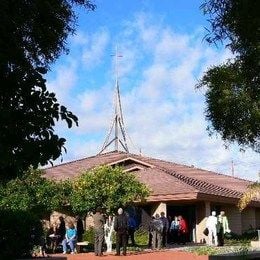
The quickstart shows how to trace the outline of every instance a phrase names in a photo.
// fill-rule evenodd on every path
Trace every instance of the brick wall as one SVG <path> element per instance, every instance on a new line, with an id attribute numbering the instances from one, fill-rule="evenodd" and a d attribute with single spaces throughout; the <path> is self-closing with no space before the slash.
<path id="1" fill-rule="evenodd" d="M 256 215 L 255 208 L 249 207 L 251 208 L 247 208 L 242 211 L 242 232 L 247 230 L 251 227 L 256 228 Z"/>
<path id="2" fill-rule="evenodd" d="M 256 213 L 255 211 L 256 217 L 256 228 L 260 229 L 260 208 L 256 208 Z"/>
<path id="3" fill-rule="evenodd" d="M 229 222 L 229 228 L 230 228 L 232 232 L 239 234 L 243 233 L 242 232 L 242 221 L 241 214 L 238 209 L 235 205 L 225 205 L 220 208 L 225 211 L 227 217 Z"/>

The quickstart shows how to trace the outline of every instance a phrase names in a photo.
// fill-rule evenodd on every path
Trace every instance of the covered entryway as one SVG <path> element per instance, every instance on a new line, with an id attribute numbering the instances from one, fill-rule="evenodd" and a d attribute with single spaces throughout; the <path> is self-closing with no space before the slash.
<path id="1" fill-rule="evenodd" d="M 173 219 L 174 219 L 174 216 L 180 216 L 180 215 L 186 220 L 188 227 L 188 237 L 189 241 L 195 241 L 196 234 L 195 229 L 196 231 L 196 209 L 195 205 L 184 205 L 172 204 L 168 204 L 167 207 L 167 217 Z"/>

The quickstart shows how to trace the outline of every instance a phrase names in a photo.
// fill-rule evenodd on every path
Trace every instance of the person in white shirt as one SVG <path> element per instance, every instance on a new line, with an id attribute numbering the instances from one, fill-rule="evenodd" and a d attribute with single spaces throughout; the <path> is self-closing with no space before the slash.
<path id="1" fill-rule="evenodd" d="M 213 239 L 214 241 L 214 245 L 216 246 L 218 245 L 217 234 L 217 220 L 218 222 L 216 215 L 216 211 L 212 211 L 211 216 L 209 216 L 206 222 L 206 227 L 207 227 L 209 232 L 208 235 L 208 239 L 207 244 L 211 246 L 213 245 Z"/>

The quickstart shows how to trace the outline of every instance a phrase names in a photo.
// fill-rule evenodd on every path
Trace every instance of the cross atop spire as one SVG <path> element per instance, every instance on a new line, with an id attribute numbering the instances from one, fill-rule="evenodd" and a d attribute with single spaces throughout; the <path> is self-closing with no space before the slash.
<path id="1" fill-rule="evenodd" d="M 122 57 L 122 55 L 118 55 L 118 51 L 116 46 L 116 53 L 111 56 L 115 56 L 115 76 L 116 74 L 115 83 L 115 88 L 114 109 L 114 114 L 112 124 L 107 135 L 100 152 L 98 153 L 100 154 L 103 152 L 110 146 L 114 143 L 114 149 L 115 151 L 119 151 L 121 146 L 125 152 L 129 152 L 126 139 L 126 132 L 123 119 L 123 115 L 121 102 L 120 93 L 119 83 L 118 70 L 118 58 Z M 114 135 L 111 134 L 114 133 Z"/>

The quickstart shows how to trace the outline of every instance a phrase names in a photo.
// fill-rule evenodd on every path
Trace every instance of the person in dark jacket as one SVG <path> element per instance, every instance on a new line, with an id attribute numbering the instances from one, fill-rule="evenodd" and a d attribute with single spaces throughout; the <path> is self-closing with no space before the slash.
<path id="1" fill-rule="evenodd" d="M 152 248 L 153 250 L 157 249 L 160 250 L 162 245 L 162 241 L 163 227 L 163 223 L 161 219 L 159 214 L 156 214 L 154 219 L 153 219 L 151 224 L 152 234 Z"/>
<path id="2" fill-rule="evenodd" d="M 162 240 L 162 246 L 165 247 L 166 247 L 167 241 L 167 236 L 169 228 L 169 222 L 167 218 L 166 217 L 164 212 L 162 212 L 160 213 L 161 217 L 160 218 L 163 224 Z"/>
<path id="3" fill-rule="evenodd" d="M 62 242 L 65 237 L 66 231 L 65 221 L 63 217 L 61 215 L 59 218 L 59 222 L 60 222 L 58 227 L 56 231 L 56 234 L 59 236 L 58 243 Z"/>
<path id="4" fill-rule="evenodd" d="M 148 245 L 149 248 L 152 248 L 152 240 L 153 226 L 153 221 L 155 218 L 156 217 L 152 216 L 150 221 L 149 224 L 148 230 L 149 234 Z"/>
<path id="5" fill-rule="evenodd" d="M 118 214 L 115 218 L 114 227 L 115 232 L 116 230 L 116 255 L 119 256 L 120 254 L 120 248 L 122 245 L 123 249 L 123 255 L 126 255 L 127 236 L 128 226 L 128 219 L 122 208 L 119 208 L 118 210 Z"/>
<path id="6" fill-rule="evenodd" d="M 96 212 L 93 216 L 94 224 L 94 247 L 95 255 L 98 256 L 102 256 L 103 254 L 103 249 L 104 237 L 105 233 L 104 232 L 105 218 L 103 214 L 101 212 L 101 208 L 97 207 Z"/>
<path id="7" fill-rule="evenodd" d="M 129 215 L 128 218 L 128 229 L 127 244 L 129 243 L 129 237 L 131 240 L 132 246 L 136 246 L 134 234 L 136 230 L 137 226 L 136 220 L 135 220 L 134 216 Z"/>
<path id="8" fill-rule="evenodd" d="M 78 242 L 82 242 L 84 230 L 83 222 L 80 216 L 76 216 L 76 219 L 77 223 L 76 221 L 77 236 L 77 240 Z"/>

